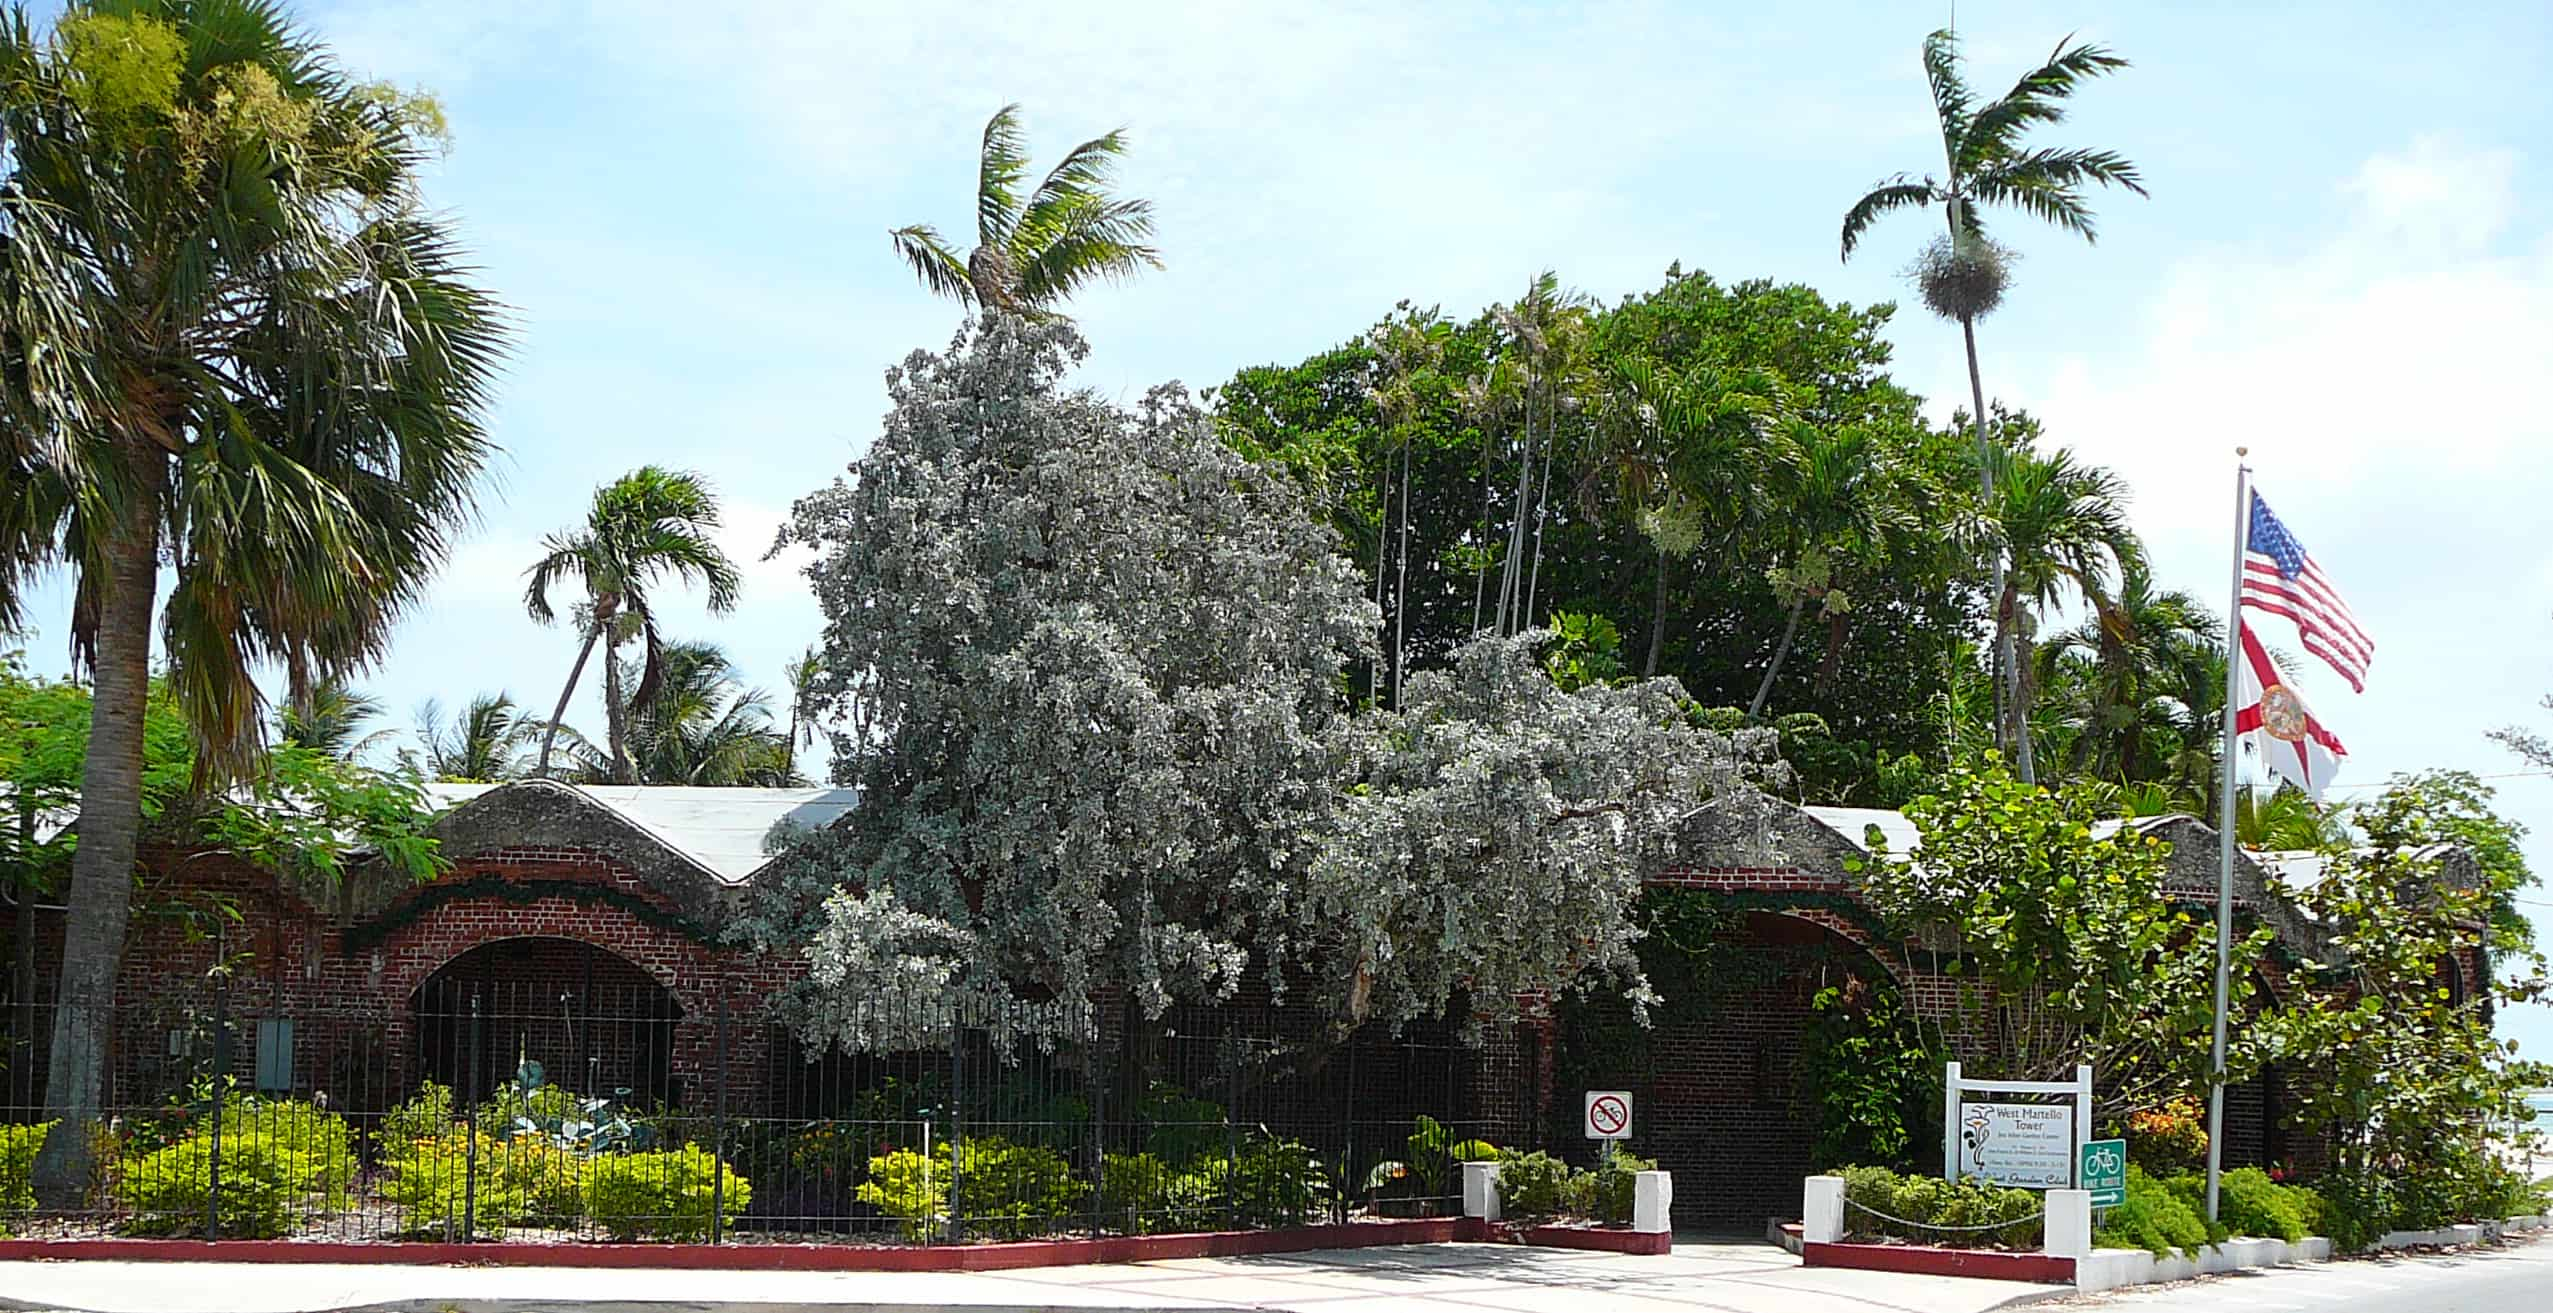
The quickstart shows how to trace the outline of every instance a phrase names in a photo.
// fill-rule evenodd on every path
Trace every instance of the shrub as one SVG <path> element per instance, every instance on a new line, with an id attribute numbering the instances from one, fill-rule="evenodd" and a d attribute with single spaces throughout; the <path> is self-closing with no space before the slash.
<path id="1" fill-rule="evenodd" d="M 585 1211 L 615 1239 L 651 1238 L 677 1241 L 704 1240 L 711 1230 L 714 1188 L 720 1192 L 715 1210 L 730 1219 L 750 1204 L 751 1187 L 746 1178 L 728 1169 L 719 1185 L 720 1160 L 700 1147 L 687 1145 L 681 1149 L 605 1156 L 590 1160 L 583 1171 Z"/>
<path id="2" fill-rule="evenodd" d="M 0 1126 L 0 1214 L 24 1213 L 33 1210 L 36 1202 L 31 1183 L 32 1163 L 53 1123 Z"/>
<path id="3" fill-rule="evenodd" d="M 504 1147 L 484 1132 L 475 1133 L 477 1160 L 475 1170 L 471 1161 L 474 1132 L 458 1128 L 401 1143 L 383 1158 L 384 1175 L 378 1188 L 383 1199 L 399 1207 L 404 1234 L 459 1239 L 502 1236 L 527 1210 L 530 1192 L 526 1180 L 504 1171 Z M 465 1229 L 465 1220 L 475 1224 L 475 1236 Z"/>
<path id="4" fill-rule="evenodd" d="M 220 1120 L 226 1164 L 230 1142 L 236 1139 L 262 1138 L 309 1159 L 325 1206 L 342 1210 L 350 1203 L 351 1186 L 359 1163 L 346 1119 L 303 1101 L 244 1097 L 225 1103 Z"/>
<path id="5" fill-rule="evenodd" d="M 1501 1159 L 1499 1180 L 1501 1212 L 1511 1217 L 1544 1217 L 1572 1211 L 1572 1205 L 1584 1190 L 1576 1184 L 1580 1174 L 1550 1154 L 1539 1152 L 1509 1153 Z"/>
<path id="6" fill-rule="evenodd" d="M 2232 1235 L 2278 1239 L 2294 1243 L 2311 1234 L 2308 1212 L 2319 1213 L 2319 1200 L 2308 1205 L 2299 1189 L 2278 1184 L 2261 1168 L 2249 1167 L 2226 1172 L 2220 1179 L 2219 1220 Z"/>
<path id="7" fill-rule="evenodd" d="M 1637 1173 L 1656 1170 L 1655 1160 L 1641 1159 L 1612 1144 L 1589 1177 L 1589 1215 L 1609 1225 L 1627 1225 L 1632 1219 L 1636 1195 Z"/>
<path id="8" fill-rule="evenodd" d="M 219 1215 L 222 1236 L 238 1238 L 276 1238 L 289 1232 L 297 1211 L 311 1205 L 322 1192 L 321 1168 L 308 1154 L 259 1134 L 225 1134 L 219 1147 Z M 197 1133 L 123 1164 L 120 1187 L 121 1200 L 133 1213 L 131 1228 L 142 1234 L 173 1235 L 197 1233 L 207 1220 L 207 1205 L 213 1198 L 214 1142 L 209 1134 Z"/>
<path id="9" fill-rule="evenodd" d="M 1302 1225 L 1325 1216 L 1336 1193 L 1326 1167 L 1310 1149 L 1298 1141 L 1271 1138 L 1263 1134 L 1240 1146 L 1230 1197 L 1240 1226 L 1259 1228 Z M 1204 1174 L 1209 1181 L 1219 1183 L 1223 1164 L 1215 1161 Z"/>
<path id="10" fill-rule="evenodd" d="M 1175 1170 L 1150 1153 L 1104 1156 L 1099 1202 L 1104 1224 L 1135 1234 L 1206 1230 L 1221 1224 L 1224 1205 L 1219 1187 L 1204 1172 Z"/>
<path id="11" fill-rule="evenodd" d="M 539 1137 L 523 1136 L 501 1145 L 496 1153 L 496 1169 L 512 1189 L 519 1190 L 523 1200 L 521 1220 L 529 1225 L 545 1227 L 572 1227 L 584 1213 L 583 1190 L 588 1159 L 569 1148 Z"/>
<path id="12" fill-rule="evenodd" d="M 1972 1180 L 1954 1182 L 1930 1176 L 1901 1175 L 1882 1167 L 1850 1167 L 1841 1173 L 1846 1183 L 1845 1231 L 1849 1239 L 1894 1238 L 1947 1247 L 2000 1245 L 2012 1248 L 2037 1248 L 2043 1232 L 2041 1196 L 2029 1190 L 2000 1187 Z"/>
<path id="13" fill-rule="evenodd" d="M 907 1239 L 925 1239 L 948 1214 L 951 1175 L 959 1175 L 964 1220 L 971 1231 L 1010 1238 L 1038 1233 L 1046 1221 L 1068 1215 L 1089 1185 L 1074 1178 L 1068 1163 L 1051 1149 L 986 1136 L 969 1138 L 955 1160 L 946 1141 L 935 1146 L 929 1158 L 914 1150 L 899 1150 L 869 1160 L 868 1179 L 859 1185 L 855 1197 L 902 1221 Z"/>
<path id="14" fill-rule="evenodd" d="M 2155 1178 L 2133 1162 L 2127 1170 L 2124 1202 L 2107 1210 L 2095 1235 L 2096 1244 L 2106 1247 L 2143 1249 L 2159 1257 L 2168 1257 L 2176 1251 L 2192 1255 L 2211 1241 L 2211 1232 L 2201 1213 L 2180 1193 Z"/>
<path id="15" fill-rule="evenodd" d="M 1173 1167 L 1186 1168 L 1210 1157 L 1222 1157 L 1228 1147 L 1227 1114 L 1223 1105 L 1210 1100 L 1192 1097 L 1175 1085 L 1156 1081 L 1133 1111 L 1137 1121 L 1149 1127 L 1144 1151 Z"/>
<path id="16" fill-rule="evenodd" d="M 401 1147 L 415 1142 L 448 1134 L 455 1124 L 453 1091 L 439 1083 L 428 1081 L 421 1085 L 417 1093 L 393 1108 L 384 1118 L 378 1135 L 385 1156 L 398 1152 Z"/>
<path id="17" fill-rule="evenodd" d="M 2161 1179 L 2202 1168 L 2206 1158 L 2208 1143 L 2202 1111 L 2194 1100 L 2182 1098 L 2129 1115 L 2126 1128 L 2127 1149 L 2131 1161 Z"/>

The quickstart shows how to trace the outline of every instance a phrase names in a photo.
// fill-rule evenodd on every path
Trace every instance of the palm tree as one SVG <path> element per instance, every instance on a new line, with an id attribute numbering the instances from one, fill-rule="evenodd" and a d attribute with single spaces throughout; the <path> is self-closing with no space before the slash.
<path id="1" fill-rule="evenodd" d="M 1914 528 L 1917 519 L 1901 492 L 1898 459 L 1867 430 L 1855 426 L 1830 431 L 1796 419 L 1786 426 L 1795 458 L 1781 469 L 1787 476 L 1776 494 L 1779 499 L 1781 558 L 1768 574 L 1787 601 L 1785 627 L 1748 708 L 1749 719 L 1760 719 L 1811 601 L 1829 618 L 1841 616 L 1851 603 L 1843 580 L 1879 562 L 1893 538 Z"/>
<path id="2" fill-rule="evenodd" d="M 1149 201 L 1113 198 L 1107 193 L 1127 144 L 1122 129 L 1076 145 L 1023 201 L 1019 193 L 1028 165 L 1018 104 L 1005 105 L 985 125 L 980 152 L 975 210 L 976 244 L 962 259 L 931 225 L 911 225 L 891 232 L 894 247 L 927 289 L 985 313 L 1004 312 L 1035 318 L 1056 317 L 1058 305 L 1090 282 L 1130 279 L 1141 267 L 1162 267 L 1157 250 L 1146 243 L 1154 232 Z"/>
<path id="3" fill-rule="evenodd" d="M 2221 676 L 2222 621 L 2186 591 L 2159 589 L 2148 567 L 2137 561 L 2124 570 L 2109 604 L 2045 645 L 2040 658 L 2042 688 L 2054 681 L 2057 666 L 2074 665 L 2080 704 L 2073 713 L 2085 728 L 2068 769 L 2128 783 L 2168 781 L 2189 715 L 2190 685 L 2212 673 Z"/>
<path id="4" fill-rule="evenodd" d="M 1795 457 L 1789 432 L 1793 390 L 1773 371 L 1756 367 L 1699 366 L 1679 371 L 1636 357 L 1614 361 L 1599 397 L 1596 436 L 1582 490 L 1591 496 L 1607 494 L 1640 528 L 1659 556 L 1643 675 L 1656 675 L 1663 645 L 1668 566 L 1673 559 L 1714 551 L 1729 559 L 1736 539 L 1763 519 L 1769 491 Z"/>
<path id="5" fill-rule="evenodd" d="M 363 733 L 363 727 L 380 716 L 383 704 L 335 677 L 321 680 L 308 689 L 298 703 L 289 700 L 277 710 L 275 722 L 276 737 L 341 759 L 352 760 L 391 738 L 393 732 L 386 729 Z"/>
<path id="6" fill-rule="evenodd" d="M 470 282 L 446 221 L 423 209 L 416 180 L 432 142 L 432 106 L 356 81 L 269 5 L 226 0 L 157 0 L 150 4 L 73 3 L 43 36 L 20 7 L 0 15 L 0 247 L 0 629 L 18 621 L 24 587 L 58 566 L 74 577 L 71 637 L 94 690 L 46 1096 L 55 1124 L 34 1171 L 42 1198 L 64 1203 L 79 1190 L 102 1087 L 106 1015 L 124 946 L 140 818 L 143 730 L 155 636 L 165 644 L 166 686 L 195 740 L 195 767 L 206 785 L 254 769 L 263 747 L 264 704 L 252 672 L 258 662 L 298 651 L 323 670 L 367 661 L 465 521 L 489 447 L 480 420 L 505 335 L 495 302 Z M 175 582 L 162 610 L 157 585 L 164 564 Z"/>
<path id="7" fill-rule="evenodd" d="M 416 734 L 422 754 L 415 760 L 419 770 L 430 778 L 450 782 L 491 783 L 517 778 L 524 774 L 523 754 L 546 724 L 524 713 L 505 692 L 477 694 L 456 714 L 446 721 L 440 703 L 429 698 L 417 711 Z"/>
<path id="8" fill-rule="evenodd" d="M 651 704 L 624 708 L 629 740 L 629 774 L 622 778 L 609 761 L 589 756 L 586 773 L 632 784 L 781 787 L 796 782 L 791 743 L 784 732 L 772 725 L 768 693 L 744 687 L 728 656 L 714 643 L 672 640 L 662 645 L 660 686 Z M 619 685 L 629 688 L 641 679 L 640 671 L 625 669 Z"/>
<path id="9" fill-rule="evenodd" d="M 1842 223 L 1841 256 L 1848 261 L 1864 233 L 1883 215 L 1907 207 L 1943 203 L 1948 236 L 1933 247 L 1917 270 L 1927 305 L 1962 326 L 1971 391 L 1972 412 L 1986 500 L 1993 501 L 1992 464 L 1986 457 L 1988 417 L 1976 350 L 1975 323 L 1998 305 L 2009 278 L 2007 258 L 1986 237 L 1979 210 L 1992 205 L 2019 210 L 2094 241 L 2096 219 L 2084 195 L 2086 186 L 2120 186 L 2140 196 L 2146 194 L 2135 164 L 2108 150 L 2025 148 L 2022 139 L 2034 125 L 2061 122 L 2067 101 L 2082 83 L 2129 66 L 2126 60 L 2097 45 L 2061 41 L 2048 61 L 2025 75 L 2001 98 L 1979 107 L 1962 78 L 1956 32 L 1944 28 L 1929 35 L 1923 44 L 1923 60 L 1945 156 L 1942 177 L 1896 175 L 1868 191 L 1848 211 Z M 2015 692 L 2022 673 L 2007 640 L 1996 648 L 1998 721 L 2013 728 L 1998 735 L 2013 742 L 2025 782 L 2034 774 Z M 1991 594 L 2004 594 L 2003 564 L 1998 557 Z"/>
<path id="10" fill-rule="evenodd" d="M 2031 608 L 2047 609 L 2070 592 L 2100 614 L 2111 613 L 2117 576 L 2144 568 L 2143 548 L 2126 519 L 2126 485 L 2113 471 L 2079 461 L 2064 448 L 2043 456 L 2026 448 L 1996 447 L 1989 450 L 1987 485 L 1996 489 L 1986 510 L 2007 568 L 1995 606 L 1997 649 L 2016 652 L 2011 709 L 2025 730 L 2017 742 L 2017 765 L 2028 772 L 2034 755 L 2029 735 Z"/>
<path id="11" fill-rule="evenodd" d="M 1516 488 L 1497 611 L 1499 633 L 1514 634 L 1539 624 L 1538 587 L 1543 535 L 1548 517 L 1550 477 L 1559 445 L 1562 416 L 1578 414 L 1593 378 L 1588 365 L 1591 301 L 1581 293 L 1563 290 L 1554 271 L 1545 270 L 1515 303 L 1490 308 L 1507 338 L 1499 367 L 1492 372 L 1488 386 L 1512 392 L 1521 421 Z"/>
<path id="12" fill-rule="evenodd" d="M 819 681 L 826 670 L 817 647 L 811 646 L 784 666 L 784 679 L 790 692 L 788 737 L 793 756 L 800 749 L 812 745 L 820 735 L 821 727 L 815 715 Z"/>
<path id="13" fill-rule="evenodd" d="M 626 711 L 649 706 L 662 674 L 662 652 L 649 589 L 661 576 L 703 584 L 712 614 L 732 610 L 740 584 L 737 568 L 709 534 L 720 522 L 716 499 L 701 476 L 647 465 L 597 489 L 583 527 L 545 539 L 543 557 L 528 570 L 526 611 L 545 625 L 556 618 L 548 595 L 555 584 L 569 576 L 582 580 L 587 595 L 579 626 L 585 637 L 542 739 L 534 773 L 546 778 L 558 729 L 587 662 L 598 642 L 605 648 L 607 735 L 612 780 L 628 781 Z M 645 644 L 635 690 L 624 700 L 619 686 L 622 669 L 613 659 L 620 643 L 633 636 Z"/>

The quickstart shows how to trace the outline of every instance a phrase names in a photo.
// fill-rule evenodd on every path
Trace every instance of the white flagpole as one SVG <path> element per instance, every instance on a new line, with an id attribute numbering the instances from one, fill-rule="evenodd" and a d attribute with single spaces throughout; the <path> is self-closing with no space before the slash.
<path id="1" fill-rule="evenodd" d="M 2237 726 L 2240 662 L 2245 659 L 2241 641 L 2241 597 L 2250 513 L 2249 466 L 2241 462 L 2248 448 L 2237 448 L 2238 464 L 2232 579 L 2228 613 L 2226 686 L 2223 713 L 2223 754 L 2221 759 L 2220 862 L 2217 916 L 2217 953 L 2211 1081 L 2207 1131 L 2206 1208 L 2209 1221 L 2218 1219 L 2230 980 L 2230 953 L 2232 914 L 2232 881 L 2236 850 Z"/>

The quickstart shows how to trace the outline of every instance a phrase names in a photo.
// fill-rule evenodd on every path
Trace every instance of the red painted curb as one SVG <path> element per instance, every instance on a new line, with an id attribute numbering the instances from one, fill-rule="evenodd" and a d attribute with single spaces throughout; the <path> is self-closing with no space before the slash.
<path id="1" fill-rule="evenodd" d="M 1259 1231 L 1065 1239 L 924 1247 L 800 1244 L 524 1243 L 349 1242 L 269 1240 L 214 1241 L 129 1239 L 0 1241 L 0 1260 L 78 1260 L 467 1265 L 814 1271 L 988 1271 L 1032 1267 L 1231 1256 L 1489 1239 L 1487 1228 L 1470 1219 L 1418 1219 Z"/>
<path id="2" fill-rule="evenodd" d="M 1897 1245 L 1810 1242 L 1803 1246 L 1804 1266 L 1846 1268 L 1913 1274 L 1956 1276 L 2010 1281 L 2071 1283 L 2075 1276 L 2075 1260 L 2044 1255 Z"/>
<path id="3" fill-rule="evenodd" d="M 1553 1226 L 1527 1227 L 1521 1234 L 1521 1241 L 1527 1245 L 1634 1255 L 1664 1255 L 1671 1252 L 1672 1234 L 1667 1232 L 1646 1232 Z"/>

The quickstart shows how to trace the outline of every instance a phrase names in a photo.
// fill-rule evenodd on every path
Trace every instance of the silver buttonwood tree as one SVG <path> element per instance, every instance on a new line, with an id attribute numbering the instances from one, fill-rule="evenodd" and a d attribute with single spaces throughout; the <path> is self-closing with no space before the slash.
<path id="1" fill-rule="evenodd" d="M 1127 1000 L 1157 1020 L 1172 1003 L 1221 1001 L 1254 976 L 1282 998 L 1331 1009 L 1337 1029 L 1441 1013 L 1459 996 L 1493 1012 L 1520 990 L 1555 988 L 1596 969 L 1639 989 L 1627 906 L 1667 824 L 1735 777 L 1743 747 L 1691 726 L 1671 681 L 1563 693 L 1534 658 L 1539 636 L 1481 642 L 1452 671 L 1414 679 L 1399 711 L 1358 713 L 1348 705 L 1348 670 L 1372 653 L 1380 616 L 1330 532 L 1283 476 L 1233 454 L 1177 386 L 1155 389 L 1130 411 L 1062 383 L 1085 348 L 1068 326 L 999 317 L 888 373 L 891 407 L 879 439 L 840 481 L 799 501 L 780 539 L 818 550 L 807 572 L 828 624 L 807 688 L 812 705 L 836 721 L 834 776 L 863 790 L 863 806 L 831 830 L 788 837 L 744 927 L 752 940 L 806 957 L 810 974 L 789 1000 L 810 1037 L 861 1050 L 926 1043 L 962 1019 L 1015 1042 L 1087 1036 L 1102 1000 Z"/>

